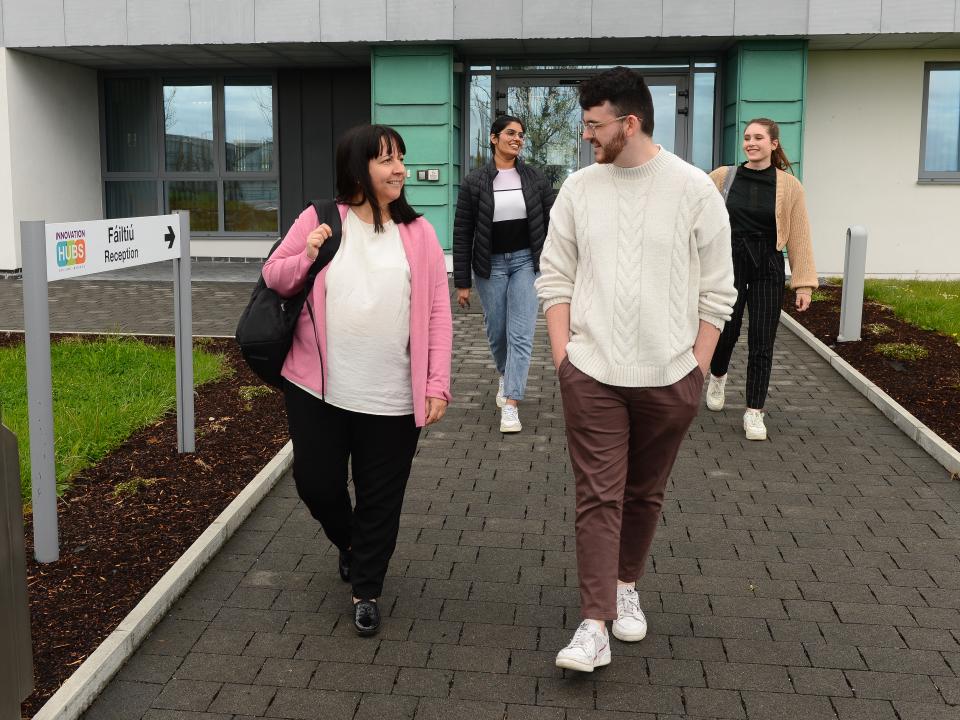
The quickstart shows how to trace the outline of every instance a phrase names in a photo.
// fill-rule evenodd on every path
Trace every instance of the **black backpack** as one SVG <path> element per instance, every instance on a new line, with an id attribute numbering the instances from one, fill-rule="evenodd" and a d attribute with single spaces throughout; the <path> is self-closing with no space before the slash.
<path id="1" fill-rule="evenodd" d="M 235 336 L 243 358 L 254 373 L 267 383 L 276 387 L 282 386 L 281 370 L 292 343 L 296 325 L 305 302 L 312 316 L 312 310 L 308 298 L 317 275 L 331 260 L 339 248 L 341 239 L 341 221 L 338 207 L 333 200 L 311 201 L 320 223 L 327 223 L 333 232 L 320 248 L 319 252 L 309 271 L 303 288 L 295 295 L 286 299 L 268 287 L 261 275 L 240 318 Z M 283 241 L 279 240 L 271 248 L 268 258 Z"/>

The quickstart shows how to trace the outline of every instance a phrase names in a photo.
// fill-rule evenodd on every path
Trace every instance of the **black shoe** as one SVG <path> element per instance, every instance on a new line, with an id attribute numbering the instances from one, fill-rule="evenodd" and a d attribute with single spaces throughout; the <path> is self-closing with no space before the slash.
<path id="1" fill-rule="evenodd" d="M 345 582 L 350 582 L 350 568 L 351 554 L 349 550 L 339 550 L 338 564 L 338 568 L 341 579 Z"/>
<path id="2" fill-rule="evenodd" d="M 354 604 L 354 623 L 357 633 L 362 636 L 370 636 L 375 634 L 379 631 L 381 620 L 377 602 L 371 600 L 360 600 Z"/>

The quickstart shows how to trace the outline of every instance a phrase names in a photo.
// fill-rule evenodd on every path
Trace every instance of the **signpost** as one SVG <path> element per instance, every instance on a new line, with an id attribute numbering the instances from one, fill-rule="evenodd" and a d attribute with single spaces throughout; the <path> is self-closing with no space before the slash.
<path id="1" fill-rule="evenodd" d="M 23 260 L 24 317 L 29 414 L 31 473 L 35 556 L 38 562 L 53 562 L 59 558 L 56 499 L 48 289 L 49 282 L 172 259 L 174 267 L 178 450 L 183 454 L 195 450 L 194 429 L 191 296 L 190 291 L 189 212 L 170 215 L 50 224 L 40 221 L 21 221 L 21 241 Z"/>

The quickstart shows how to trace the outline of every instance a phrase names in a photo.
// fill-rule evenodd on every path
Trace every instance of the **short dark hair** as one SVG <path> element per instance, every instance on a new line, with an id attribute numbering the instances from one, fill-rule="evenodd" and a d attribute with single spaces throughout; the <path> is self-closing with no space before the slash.
<path id="1" fill-rule="evenodd" d="M 338 142 L 335 155 L 337 196 L 336 202 L 356 206 L 368 201 L 371 205 L 376 232 L 383 232 L 383 218 L 369 174 L 369 161 L 380 156 L 383 148 L 395 148 L 401 155 L 406 153 L 404 141 L 398 132 L 390 126 L 364 124 L 353 127 L 344 134 Z M 390 217 L 394 222 L 406 224 L 421 216 L 407 202 L 403 189 L 400 196 L 388 206 Z"/>
<path id="2" fill-rule="evenodd" d="M 609 101 L 617 115 L 635 115 L 641 119 L 641 132 L 652 137 L 654 129 L 654 111 L 651 93 L 643 78 L 638 72 L 622 66 L 618 66 L 597 74 L 579 83 L 579 101 L 582 109 L 587 110 Z"/>
<path id="3" fill-rule="evenodd" d="M 499 135 L 510 123 L 515 122 L 520 124 L 522 131 L 525 132 L 525 123 L 518 117 L 504 114 L 497 117 L 493 122 L 490 129 L 490 135 Z M 493 152 L 495 148 L 494 144 L 491 141 L 490 146 L 491 152 Z"/>

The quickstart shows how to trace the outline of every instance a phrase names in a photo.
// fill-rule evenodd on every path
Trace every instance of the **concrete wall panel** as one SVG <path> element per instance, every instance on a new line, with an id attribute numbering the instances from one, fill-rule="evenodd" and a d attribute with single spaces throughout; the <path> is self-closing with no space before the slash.
<path id="1" fill-rule="evenodd" d="M 805 128 L 804 179 L 812 225 L 818 272 L 829 275 L 842 275 L 845 229 L 859 223 L 868 229 L 867 272 L 876 275 L 932 277 L 946 275 L 960 276 L 960 255 L 956 243 L 956 208 L 960 200 L 960 185 L 917 184 L 921 130 L 923 63 L 956 59 L 952 51 L 890 50 L 886 51 L 811 51 L 808 56 L 807 109 Z M 854 164 L 841 173 L 842 158 L 857 158 Z"/>
<path id="2" fill-rule="evenodd" d="M 685 2 L 664 2 L 663 11 L 663 33 L 664 37 L 677 36 L 727 36 L 733 34 L 734 20 L 734 0 L 689 0 Z"/>
<path id="3" fill-rule="evenodd" d="M 881 33 L 925 32 L 952 32 L 954 28 L 956 8 L 941 0 L 883 0 L 882 4 L 881 25 Z"/>
<path id="4" fill-rule="evenodd" d="M 190 0 L 191 26 L 191 44 L 237 44 L 254 42 L 255 30 L 254 13 L 254 0 Z"/>
<path id="5" fill-rule="evenodd" d="M 484 2 L 455 2 L 454 7 L 454 39 L 478 39 L 497 38 L 502 32 L 505 24 L 516 26 L 518 33 L 522 20 L 522 5 L 516 0 L 488 0 Z"/>
<path id="6" fill-rule="evenodd" d="M 0 267 L 5 267 L 12 250 L 19 268 L 19 221 L 41 219 L 53 222 L 102 218 L 102 186 L 100 169 L 98 84 L 96 71 L 23 53 L 5 51 L 6 100 L 18 112 L 9 114 L 6 133 L 0 120 L 0 137 L 9 137 L 9 170 L 12 181 L 12 194 L 8 202 L 0 192 L 0 216 L 7 225 L 0 227 Z M 0 178 L 4 172 L 3 147 L 0 141 Z"/>
<path id="7" fill-rule="evenodd" d="M 591 38 L 614 37 L 660 37 L 663 26 L 662 0 L 637 0 L 633 2 L 622 0 L 593 0 L 591 18 Z"/>
<path id="8" fill-rule="evenodd" d="M 126 0 L 64 0 L 65 30 L 66 45 L 121 45 L 127 43 L 127 33 Z"/>
<path id="9" fill-rule="evenodd" d="M 820 34 L 842 34 L 875 33 L 880 31 L 881 19 L 881 0 L 845 0 L 841 3 L 834 0 L 809 0 L 809 33 L 813 35 Z"/>
<path id="10" fill-rule="evenodd" d="M 522 33 L 519 37 L 528 38 L 580 38 L 589 36 L 591 20 L 591 0 L 567 0 L 561 4 L 548 0 L 523 0 Z"/>
<path id="11" fill-rule="evenodd" d="M 256 42 L 320 42 L 320 7 L 319 0 L 255 0 L 255 23 L 254 34 Z"/>
<path id="12" fill-rule="evenodd" d="M 386 39 L 386 0 L 352 0 L 346 10 L 342 0 L 320 0 L 321 42 L 382 41 Z"/>
<path id="13" fill-rule="evenodd" d="M 449 40 L 453 38 L 454 28 L 454 13 L 453 4 L 448 0 L 387 0 L 387 16 L 386 31 L 388 40 Z"/>
<path id="14" fill-rule="evenodd" d="M 166 0 L 162 4 L 152 0 L 127 0 L 127 33 L 129 45 L 189 44 L 191 40 L 191 17 L 189 0 Z"/>
<path id="15" fill-rule="evenodd" d="M 795 0 L 763 0 L 762 12 L 758 12 L 758 4 L 750 0 L 735 0 L 734 33 L 739 36 L 760 35 L 804 35 L 807 31 L 808 3 Z"/>
<path id="16" fill-rule="evenodd" d="M 3 0 L 4 42 L 5 47 L 32 47 L 47 46 L 56 47 L 65 45 L 63 0 Z"/>

